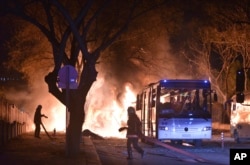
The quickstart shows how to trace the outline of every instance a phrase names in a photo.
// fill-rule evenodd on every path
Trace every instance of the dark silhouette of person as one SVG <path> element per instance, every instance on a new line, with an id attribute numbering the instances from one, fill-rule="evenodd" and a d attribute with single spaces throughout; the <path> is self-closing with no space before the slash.
<path id="1" fill-rule="evenodd" d="M 138 117 L 135 112 L 135 108 L 133 107 L 128 107 L 127 112 L 128 112 L 127 129 L 127 149 L 128 155 L 127 159 L 133 159 L 132 150 L 132 146 L 133 144 L 133 148 L 139 153 L 140 153 L 142 158 L 143 158 L 145 154 L 144 150 L 140 147 L 138 145 L 138 139 L 142 136 L 141 127 L 141 122 L 139 118 Z"/>
<path id="2" fill-rule="evenodd" d="M 41 119 L 42 117 L 49 118 L 43 114 L 41 114 L 41 112 L 42 106 L 40 105 L 38 105 L 35 112 L 34 116 L 35 130 L 35 135 L 33 135 L 37 138 L 40 138 L 40 130 L 41 130 L 40 126 L 42 123 Z"/>

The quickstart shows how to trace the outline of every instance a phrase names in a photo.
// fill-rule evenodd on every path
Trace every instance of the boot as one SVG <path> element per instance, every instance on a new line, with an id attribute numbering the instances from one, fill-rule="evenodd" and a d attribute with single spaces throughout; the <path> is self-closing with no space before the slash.
<path id="1" fill-rule="evenodd" d="M 141 158 L 144 158 L 146 153 L 147 152 L 143 151 L 141 153 Z"/>
<path id="2" fill-rule="evenodd" d="M 127 159 L 129 160 L 133 159 L 132 151 L 128 151 L 128 155 Z"/>

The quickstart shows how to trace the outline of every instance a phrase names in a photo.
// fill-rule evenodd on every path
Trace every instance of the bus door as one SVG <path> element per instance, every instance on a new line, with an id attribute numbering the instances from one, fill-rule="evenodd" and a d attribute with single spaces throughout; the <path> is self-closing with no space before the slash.
<path id="1" fill-rule="evenodd" d="M 156 138 L 156 89 L 152 86 L 150 86 L 150 87 L 144 90 L 142 100 L 143 102 L 141 115 L 142 127 L 142 131 L 145 136 L 152 137 Z"/>

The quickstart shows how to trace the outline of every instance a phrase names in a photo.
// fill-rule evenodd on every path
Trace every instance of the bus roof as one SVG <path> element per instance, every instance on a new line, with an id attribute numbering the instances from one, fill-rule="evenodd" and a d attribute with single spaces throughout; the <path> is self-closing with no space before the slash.
<path id="1" fill-rule="evenodd" d="M 168 88 L 195 88 L 193 89 L 197 88 L 201 88 L 210 89 L 210 82 L 207 80 L 198 80 L 182 79 L 164 79 L 157 82 L 161 85 L 160 86 Z"/>

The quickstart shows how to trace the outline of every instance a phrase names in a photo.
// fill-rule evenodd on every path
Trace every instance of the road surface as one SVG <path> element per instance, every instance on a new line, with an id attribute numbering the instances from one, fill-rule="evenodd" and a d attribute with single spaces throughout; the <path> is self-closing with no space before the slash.
<path id="1" fill-rule="evenodd" d="M 127 154 L 126 143 L 126 139 L 121 139 L 109 138 L 102 140 L 92 140 L 95 146 L 100 159 L 103 165 L 156 165 L 154 164 L 161 165 L 211 165 L 228 165 L 230 160 L 229 156 L 230 154 L 230 148 L 246 148 L 250 149 L 250 142 L 245 142 L 238 144 L 230 137 L 225 137 L 222 143 L 220 136 L 218 135 L 209 140 L 204 141 L 200 147 L 196 147 L 192 145 L 187 143 L 179 144 L 171 144 L 170 142 L 166 142 L 166 144 L 172 146 L 169 148 L 164 148 L 163 146 L 155 145 L 151 145 L 140 142 L 139 141 L 139 145 L 147 152 L 146 156 L 142 159 L 140 155 L 135 151 L 133 152 L 134 160 L 126 160 Z"/>

